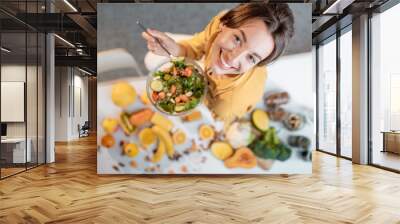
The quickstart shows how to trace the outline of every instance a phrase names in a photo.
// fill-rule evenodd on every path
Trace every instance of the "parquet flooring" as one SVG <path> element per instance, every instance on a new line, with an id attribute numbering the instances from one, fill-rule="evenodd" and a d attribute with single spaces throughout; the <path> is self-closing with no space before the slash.
<path id="1" fill-rule="evenodd" d="M 56 144 L 56 163 L 36 168 L 4 180 L 0 181 L 0 223 L 153 223 L 284 223 L 400 223 L 400 175 L 368 166 L 353 165 L 351 162 L 318 152 L 313 153 L 313 175 L 231 176 L 132 176 L 128 175 L 118 176 L 100 176 L 96 174 L 96 145 L 94 136 L 66 144 Z"/>
<path id="2" fill-rule="evenodd" d="M 25 167 L 21 168 L 23 167 L 19 168 L 3 168 L 5 167 L 1 168 L 1 173 L 2 177 L 6 177 L 14 174 L 25 170 Z"/>

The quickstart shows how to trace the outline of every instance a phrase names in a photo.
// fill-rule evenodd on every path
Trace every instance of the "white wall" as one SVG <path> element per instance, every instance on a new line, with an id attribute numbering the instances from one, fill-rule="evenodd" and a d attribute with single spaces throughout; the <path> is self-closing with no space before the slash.
<path id="1" fill-rule="evenodd" d="M 68 120 L 69 113 L 68 110 L 68 105 L 69 95 L 68 97 L 70 78 L 67 71 L 69 71 L 67 67 L 56 67 L 55 70 L 55 141 L 68 141 L 68 127 L 69 129 Z"/>
<path id="2" fill-rule="evenodd" d="M 313 62 L 313 54 L 311 50 L 310 52 L 283 56 L 273 63 L 267 66 L 268 78 L 266 82 L 267 88 L 271 86 L 276 86 L 276 88 L 296 94 L 290 94 L 290 101 L 294 102 L 298 105 L 301 105 L 301 110 L 313 123 L 314 128 L 315 116 L 315 97 L 316 93 L 315 82 L 315 66 Z M 315 139 L 312 139 L 312 147 L 315 148 Z M 316 133 L 315 127 L 313 138 Z"/>
<path id="3" fill-rule="evenodd" d="M 44 127 L 45 123 L 44 110 L 44 83 L 43 81 L 44 75 L 41 67 L 31 66 L 27 66 L 19 64 L 5 64 L 1 66 L 1 81 L 8 81 L 13 82 L 17 81 L 26 83 L 26 107 L 22 107 L 22 114 L 26 109 L 27 120 L 22 122 L 7 122 L 7 137 L 12 138 L 25 138 L 25 134 L 29 140 L 32 153 L 32 161 L 36 163 L 36 157 L 39 158 L 39 163 L 43 163 L 44 159 L 45 141 L 44 136 L 45 132 Z M 2 111 L 7 110 L 12 110 L 9 108 L 1 108 Z M 2 96 L 3 98 L 8 96 Z M 36 153 L 39 153 L 38 157 Z"/>
<path id="4" fill-rule="evenodd" d="M 26 69 L 25 65 L 2 65 L 1 68 L 1 81 L 16 81 L 23 82 L 27 81 L 25 79 Z M 25 123 L 23 122 L 14 122 L 10 123 L 7 123 L 7 137 L 25 137 Z M 28 72 L 32 70 L 33 69 L 32 67 L 28 67 Z M 1 110 L 6 110 L 6 108 L 1 108 Z"/>
<path id="5" fill-rule="evenodd" d="M 25 67 L 25 65 L 1 65 L 1 81 L 11 81 L 26 82 L 25 78 L 26 72 L 25 68 L 29 74 L 36 74 L 36 67 L 30 66 Z M 7 137 L 25 137 L 25 122 L 11 122 L 7 124 Z M 28 88 L 27 99 L 27 103 L 36 102 L 36 88 Z M 36 113 L 27 113 L 28 122 L 35 121 L 36 124 Z M 29 79 L 30 85 L 37 85 L 35 80 L 32 84 L 32 80 Z M 7 110 L 7 108 L 1 108 L 1 110 Z M 28 128 L 34 126 L 32 125 L 28 125 Z M 30 132 L 28 129 L 28 138 Z M 35 108 L 36 108 L 36 103 L 34 104 Z M 34 128 L 36 129 L 36 125 Z"/>
<path id="6" fill-rule="evenodd" d="M 83 125 L 88 119 L 88 78 L 77 69 L 69 67 L 56 67 L 55 100 L 55 126 L 56 131 L 55 136 L 55 141 L 68 141 L 76 139 L 79 137 L 78 128 L 78 124 Z M 79 108 L 80 104 L 82 108 L 80 113 Z"/>
<path id="7" fill-rule="evenodd" d="M 73 96 L 75 105 L 72 109 L 72 114 L 71 125 L 72 129 L 71 131 L 71 135 L 75 138 L 79 137 L 78 129 L 77 128 L 78 124 L 83 125 L 85 121 L 88 121 L 88 79 L 86 76 L 84 77 L 80 75 L 81 73 L 79 75 L 75 75 L 74 78 L 74 86 L 75 86 L 73 94 L 76 94 Z"/>
<path id="8" fill-rule="evenodd" d="M 293 92 L 297 93 L 290 96 L 294 102 L 298 102 L 302 104 L 308 108 L 314 108 L 314 94 L 313 67 L 313 63 L 312 52 L 310 52 L 298 54 L 283 56 L 276 61 L 271 64 L 267 66 L 268 77 L 267 82 L 267 87 L 271 81 L 272 82 L 279 85 L 280 88 L 289 92 Z"/>

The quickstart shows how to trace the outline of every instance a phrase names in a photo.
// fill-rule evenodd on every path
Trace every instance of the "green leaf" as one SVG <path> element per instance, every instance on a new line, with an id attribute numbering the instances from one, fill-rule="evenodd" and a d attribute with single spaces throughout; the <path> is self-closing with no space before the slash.
<path id="1" fill-rule="evenodd" d="M 185 60 L 176 60 L 172 61 L 173 65 L 178 68 L 180 69 L 184 69 L 186 66 L 185 62 L 183 61 Z"/>
<path id="2" fill-rule="evenodd" d="M 196 107 L 199 102 L 199 99 L 195 98 L 192 98 L 190 101 L 185 104 L 185 110 L 189 110 L 194 108 L 195 107 Z"/>
<path id="3" fill-rule="evenodd" d="M 172 84 L 176 84 L 177 82 L 176 78 L 170 77 L 166 82 L 166 83 L 169 88 Z"/>
<path id="4" fill-rule="evenodd" d="M 155 78 L 156 77 L 158 76 L 162 78 L 164 78 L 162 77 L 166 74 L 162 71 L 158 71 L 154 73 Z"/>
<path id="5" fill-rule="evenodd" d="M 171 113 L 174 111 L 174 104 L 172 102 L 168 101 L 163 101 L 158 104 L 164 111 Z"/>

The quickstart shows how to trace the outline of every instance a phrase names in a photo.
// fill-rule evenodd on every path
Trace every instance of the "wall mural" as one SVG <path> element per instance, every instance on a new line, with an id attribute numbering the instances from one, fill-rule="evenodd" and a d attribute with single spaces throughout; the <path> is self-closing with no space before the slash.
<path id="1" fill-rule="evenodd" d="M 198 3 L 194 4 L 107 4 L 98 4 L 98 140 L 98 174 L 243 174 L 312 173 L 311 153 L 314 143 L 314 93 L 311 48 L 311 4 L 222 3 Z"/>

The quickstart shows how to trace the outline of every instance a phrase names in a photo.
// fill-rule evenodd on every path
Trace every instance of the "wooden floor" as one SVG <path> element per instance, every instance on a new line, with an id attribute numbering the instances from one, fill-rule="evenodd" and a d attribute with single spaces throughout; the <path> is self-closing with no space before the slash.
<path id="1" fill-rule="evenodd" d="M 36 164 L 29 164 L 28 162 L 27 167 L 24 166 L 26 165 L 20 165 L 19 163 L 18 167 L 8 167 L 6 168 L 2 167 L 1 170 L 1 178 L 3 178 L 25 171 L 27 169 L 31 169 L 37 166 Z"/>
<path id="2" fill-rule="evenodd" d="M 6 177 L 17 173 L 21 172 L 25 170 L 25 167 L 21 168 L 1 168 L 1 173 L 2 177 Z"/>
<path id="3" fill-rule="evenodd" d="M 57 145 L 56 163 L 39 167 L 21 174 L 0 181 L 0 223 L 165 223 L 308 223 L 400 223 L 400 175 L 368 166 L 353 165 L 348 161 L 321 153 L 314 153 L 313 175 L 234 176 L 97 176 L 96 171 L 96 147 L 95 138 L 91 137 L 74 143 Z"/>
<path id="4" fill-rule="evenodd" d="M 389 152 L 383 152 L 376 150 L 373 155 L 373 163 L 376 164 L 387 167 L 397 170 L 400 170 L 400 155 L 398 154 L 393 153 Z"/>

